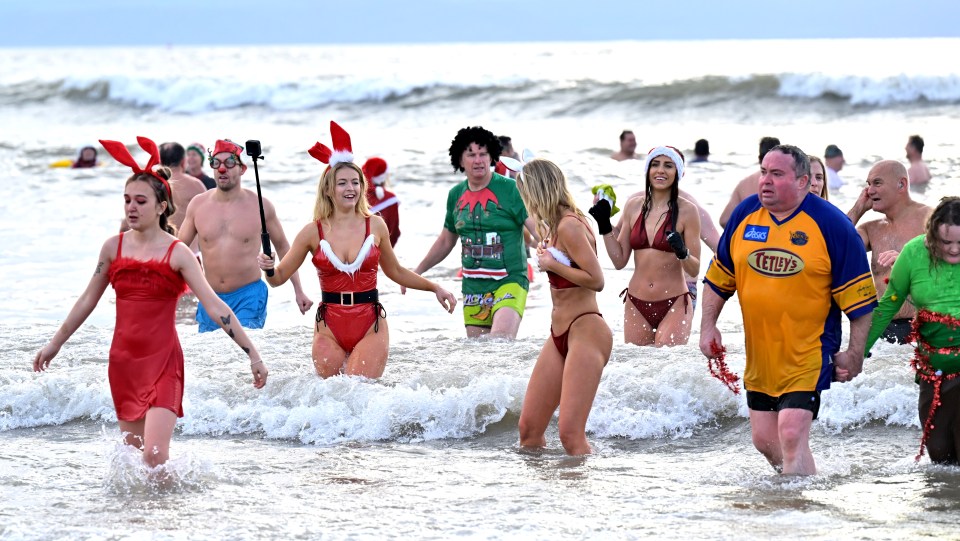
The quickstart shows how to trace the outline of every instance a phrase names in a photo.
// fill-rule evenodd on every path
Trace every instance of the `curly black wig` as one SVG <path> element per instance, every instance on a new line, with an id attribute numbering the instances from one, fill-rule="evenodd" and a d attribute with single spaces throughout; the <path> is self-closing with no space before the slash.
<path id="1" fill-rule="evenodd" d="M 454 171 L 463 172 L 466 170 L 461 166 L 461 161 L 463 153 L 472 142 L 482 147 L 485 147 L 490 155 L 492 164 L 498 162 L 502 149 L 499 140 L 493 133 L 479 126 L 460 129 L 455 138 L 451 141 L 451 145 L 449 149 L 449 154 Z"/>

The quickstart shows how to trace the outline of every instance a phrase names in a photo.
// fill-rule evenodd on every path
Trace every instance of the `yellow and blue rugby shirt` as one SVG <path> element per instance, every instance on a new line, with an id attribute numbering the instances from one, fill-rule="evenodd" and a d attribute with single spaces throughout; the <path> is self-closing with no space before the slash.
<path id="1" fill-rule="evenodd" d="M 745 388 L 777 397 L 787 392 L 823 390 L 829 388 L 833 372 L 832 355 L 839 350 L 841 342 L 841 310 L 852 320 L 871 313 L 877 304 L 877 296 L 862 240 L 847 216 L 829 202 L 809 193 L 794 213 L 780 222 L 761 206 L 758 195 L 750 196 L 735 209 L 721 237 L 717 252 L 706 273 L 704 282 L 725 300 L 738 292 L 744 325 L 746 348 Z"/>

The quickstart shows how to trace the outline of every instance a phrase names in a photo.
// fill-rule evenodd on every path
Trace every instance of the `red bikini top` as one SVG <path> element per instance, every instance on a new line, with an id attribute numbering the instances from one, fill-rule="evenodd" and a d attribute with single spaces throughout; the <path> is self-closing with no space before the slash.
<path id="1" fill-rule="evenodd" d="M 648 239 L 644 225 L 644 214 L 642 214 L 635 223 L 631 231 L 630 240 L 630 247 L 635 250 L 647 249 L 650 248 L 666 252 L 674 252 L 666 238 L 669 232 L 667 230 L 668 224 L 672 223 L 672 210 L 668 210 L 662 225 L 656 232 L 652 247 Z"/>
<path id="2" fill-rule="evenodd" d="M 569 288 L 582 287 L 577 284 L 570 281 L 556 273 L 547 270 L 548 281 L 553 289 L 567 289 Z M 554 246 L 546 248 L 557 261 L 566 266 L 576 269 L 580 268 L 577 264 L 570 259 L 569 256 Z M 569 216 L 577 219 L 586 225 L 578 216 Z M 592 234 L 592 229 L 587 225 L 587 230 Z"/>
<path id="3" fill-rule="evenodd" d="M 547 270 L 547 276 L 551 287 L 555 289 L 565 289 L 579 287 L 579 285 L 570 281 L 558 274 Z M 577 269 L 581 268 L 576 263 L 570 260 L 568 256 L 558 249 L 552 246 L 547 248 L 547 249 L 556 260 L 566 266 Z"/>

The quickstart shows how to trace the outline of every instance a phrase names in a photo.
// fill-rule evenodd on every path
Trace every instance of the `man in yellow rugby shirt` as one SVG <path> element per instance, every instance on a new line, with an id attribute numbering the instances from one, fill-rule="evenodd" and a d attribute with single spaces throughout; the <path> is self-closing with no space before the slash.
<path id="1" fill-rule="evenodd" d="M 810 163 L 806 155 L 796 146 L 780 145 L 768 151 L 762 162 L 757 195 L 746 198 L 733 212 L 705 278 L 700 348 L 709 359 L 715 356 L 713 345 L 723 346 L 717 323 L 722 307 L 735 292 L 739 294 L 746 344 L 746 364 L 744 379 L 754 445 L 777 470 L 785 474 L 811 475 L 817 471 L 809 445 L 810 428 L 819 411 L 821 390 L 829 388 L 831 380 L 849 381 L 862 369 L 865 341 L 877 299 L 863 242 L 848 218 L 837 207 L 809 193 Z M 841 310 L 850 320 L 850 336 L 847 350 L 841 352 Z"/>

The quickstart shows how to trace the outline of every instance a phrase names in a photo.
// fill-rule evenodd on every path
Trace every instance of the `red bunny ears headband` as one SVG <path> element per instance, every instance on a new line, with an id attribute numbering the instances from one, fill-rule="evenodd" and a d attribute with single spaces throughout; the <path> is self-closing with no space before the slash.
<path id="1" fill-rule="evenodd" d="M 332 150 L 326 146 L 318 142 L 308 151 L 311 156 L 330 167 L 334 167 L 338 164 L 348 162 L 353 163 L 352 145 L 349 134 L 335 122 L 331 120 L 330 127 L 333 148 Z"/>
<path id="2" fill-rule="evenodd" d="M 159 175 L 154 169 L 160 162 L 159 150 L 155 142 L 145 137 L 138 136 L 137 140 L 141 148 L 149 154 L 150 158 L 145 167 L 140 168 L 125 145 L 117 141 L 105 140 L 98 140 L 111 156 L 120 163 L 129 167 L 134 173 L 139 174 L 145 173 L 153 176 L 159 180 L 164 186 L 167 192 L 168 196 L 172 198 L 172 194 L 171 189 L 166 179 Z"/>

